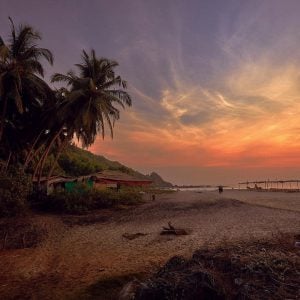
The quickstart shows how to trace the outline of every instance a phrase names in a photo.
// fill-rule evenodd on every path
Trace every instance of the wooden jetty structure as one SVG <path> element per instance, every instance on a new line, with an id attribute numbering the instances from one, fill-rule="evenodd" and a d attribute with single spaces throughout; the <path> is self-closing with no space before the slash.
<path id="1" fill-rule="evenodd" d="M 273 180 L 253 181 L 239 182 L 238 185 L 239 185 L 239 189 L 241 189 L 241 186 L 246 186 L 247 189 L 254 190 L 258 190 L 287 191 L 300 191 L 300 180 L 298 179 L 292 179 L 290 180 Z"/>

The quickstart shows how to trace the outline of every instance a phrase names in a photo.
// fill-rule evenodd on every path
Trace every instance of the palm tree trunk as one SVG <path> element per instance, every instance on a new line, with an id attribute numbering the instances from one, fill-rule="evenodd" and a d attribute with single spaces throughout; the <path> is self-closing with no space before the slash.
<path id="1" fill-rule="evenodd" d="M 46 149 L 44 153 L 41 158 L 40 162 L 39 162 L 40 164 L 38 176 L 38 185 L 40 185 L 40 182 L 44 166 L 46 159 L 47 158 L 49 153 L 57 138 L 59 137 L 63 130 L 63 126 L 62 125 L 60 129 L 57 133 L 53 138 L 50 143 L 48 147 Z"/>
<path id="2" fill-rule="evenodd" d="M 45 144 L 43 144 L 39 146 L 33 153 L 27 163 L 26 168 L 23 168 L 24 172 L 25 172 L 29 165 L 32 160 L 33 162 L 34 157 L 37 156 L 40 151 L 44 145 Z"/>
<path id="3" fill-rule="evenodd" d="M 48 181 L 50 177 L 51 177 L 54 170 L 55 166 L 57 163 L 58 159 L 63 151 L 66 145 L 68 144 L 69 140 L 67 139 L 64 141 L 63 141 L 59 148 L 57 153 L 55 159 L 54 163 L 53 163 L 51 168 L 48 174 L 47 179 Z"/>
<path id="4" fill-rule="evenodd" d="M 39 169 L 37 176 L 38 177 L 38 181 L 37 182 L 39 186 L 40 184 L 41 179 L 43 172 L 44 166 L 50 150 L 50 148 L 47 148 L 43 156 L 42 157 Z"/>
<path id="5" fill-rule="evenodd" d="M 31 147 L 29 152 L 26 157 L 23 167 L 23 171 L 25 171 L 28 165 L 32 159 L 33 157 L 35 152 L 34 149 L 41 136 L 44 131 L 44 128 L 39 134 L 35 140 L 32 146 Z M 40 149 L 39 147 L 38 150 Z"/>
<path id="6" fill-rule="evenodd" d="M 32 177 L 32 179 L 36 178 L 36 176 L 38 172 L 40 166 L 44 153 L 43 153 L 37 162 L 37 163 L 34 170 Z"/>

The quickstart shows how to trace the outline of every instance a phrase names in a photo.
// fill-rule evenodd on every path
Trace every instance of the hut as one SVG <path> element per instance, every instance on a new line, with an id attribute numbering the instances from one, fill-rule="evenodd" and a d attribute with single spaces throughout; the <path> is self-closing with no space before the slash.
<path id="1" fill-rule="evenodd" d="M 153 182 L 151 180 L 141 179 L 131 175 L 117 171 L 105 170 L 105 171 L 94 174 L 76 177 L 62 176 L 54 176 L 50 178 L 44 177 L 41 178 L 39 188 L 43 191 L 48 195 L 54 192 L 53 191 L 62 189 L 71 192 L 79 185 L 83 184 L 89 187 L 94 187 L 99 189 L 110 188 L 118 188 L 123 186 L 132 187 L 141 187 L 146 186 L 151 184 Z M 37 187 L 38 178 L 33 179 L 33 184 Z"/>
<path id="2" fill-rule="evenodd" d="M 68 186 L 68 184 L 76 182 L 76 178 L 72 177 L 64 176 L 54 176 L 50 178 L 44 177 L 41 178 L 40 181 L 39 189 L 44 192 L 48 195 L 52 193 L 53 191 L 61 189 L 66 189 Z M 34 178 L 32 182 L 33 182 L 33 186 L 37 188 L 38 183 L 38 179 L 36 178 Z"/>
<path id="3" fill-rule="evenodd" d="M 94 183 L 94 187 L 99 188 L 115 188 L 124 186 L 129 187 L 141 187 L 148 186 L 152 184 L 152 181 L 147 179 L 143 179 L 133 176 L 129 174 L 118 171 L 106 170 L 105 171 L 94 174 L 91 178 L 92 179 Z"/>

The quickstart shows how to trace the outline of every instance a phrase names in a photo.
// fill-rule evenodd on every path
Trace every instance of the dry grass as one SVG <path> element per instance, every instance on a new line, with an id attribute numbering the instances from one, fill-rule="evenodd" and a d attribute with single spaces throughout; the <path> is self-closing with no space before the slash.
<path id="1" fill-rule="evenodd" d="M 0 219 L 0 250 L 15 249 L 21 249 L 35 247 L 39 245 L 43 240 L 47 239 L 48 233 L 48 229 L 46 224 L 43 224 L 32 222 L 32 219 L 27 217 L 22 217 L 18 218 L 6 218 Z"/>
<path id="2" fill-rule="evenodd" d="M 137 279 L 140 280 L 145 280 L 148 274 L 142 273 L 129 273 L 129 274 L 117 276 L 109 277 L 103 279 L 96 282 L 88 287 L 84 290 L 70 298 L 73 300 L 112 300 L 118 299 L 119 294 L 122 289 L 127 283 Z"/>
<path id="3" fill-rule="evenodd" d="M 294 246 L 294 237 L 290 235 L 284 235 L 280 234 L 270 239 L 265 239 L 248 242 L 228 243 L 223 243 L 217 246 L 202 248 L 194 253 L 191 259 L 187 260 L 181 257 L 174 257 L 150 279 L 142 284 L 136 289 L 137 300 L 148 300 L 152 299 L 161 300 L 172 299 L 176 300 L 183 299 L 187 300 L 192 299 L 202 299 L 204 294 L 207 298 L 222 299 L 295 299 L 299 299 L 300 293 L 300 250 Z"/>

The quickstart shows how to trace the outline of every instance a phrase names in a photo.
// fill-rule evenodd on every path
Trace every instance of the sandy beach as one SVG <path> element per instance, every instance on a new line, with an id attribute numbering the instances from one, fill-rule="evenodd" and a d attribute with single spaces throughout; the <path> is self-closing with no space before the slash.
<path id="1" fill-rule="evenodd" d="M 173 256 L 179 254 L 187 257 L 191 255 L 193 251 L 205 244 L 217 244 L 223 241 L 247 240 L 255 238 L 270 237 L 274 234 L 283 233 L 300 233 L 300 193 L 281 193 L 226 190 L 221 196 L 216 192 L 177 192 L 157 196 L 155 201 L 148 201 L 142 205 L 116 211 L 100 211 L 96 214 L 85 216 L 66 216 L 62 217 L 47 215 L 33 217 L 33 221 L 46 225 L 51 229 L 48 238 L 37 248 L 17 250 L 8 250 L 0 252 L 0 296 L 24 294 L 36 294 L 38 299 L 59 299 L 74 295 L 95 282 L 109 277 L 151 271 L 155 270 Z M 183 236 L 160 236 L 160 230 L 170 221 L 174 226 L 188 229 L 191 234 Z M 125 238 L 122 234 L 134 234 L 143 233 L 138 238 L 131 240 Z"/>

